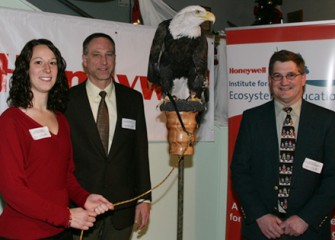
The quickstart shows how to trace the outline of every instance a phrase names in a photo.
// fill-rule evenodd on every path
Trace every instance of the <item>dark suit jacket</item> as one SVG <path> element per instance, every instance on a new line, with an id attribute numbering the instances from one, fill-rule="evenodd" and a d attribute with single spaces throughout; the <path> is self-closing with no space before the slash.
<path id="1" fill-rule="evenodd" d="M 147 191 L 151 188 L 149 169 L 147 132 L 145 119 L 143 99 L 142 95 L 136 91 L 120 84 L 114 83 L 116 96 L 117 114 L 117 121 L 113 141 L 107 158 L 103 148 L 90 106 L 84 82 L 70 89 L 70 100 L 66 112 L 66 116 L 70 125 L 74 159 L 76 169 L 75 174 L 80 184 L 88 191 L 94 193 L 101 194 L 114 203 L 130 199 Z M 133 224 L 134 218 L 136 201 L 116 207 L 114 211 L 111 211 L 113 224 L 117 229 L 122 229 Z M 131 119 L 136 121 L 136 129 L 134 130 L 123 127 L 122 124 L 123 119 Z M 143 199 L 147 199 L 151 200 L 151 194 L 147 194 Z"/>
<path id="2" fill-rule="evenodd" d="M 287 216 L 297 215 L 309 224 L 308 230 L 298 239 L 311 240 L 330 240 L 330 220 L 329 216 L 335 204 L 335 113 L 326 109 L 307 102 L 303 100 L 301 110 L 291 184 Z M 279 159 L 279 150 L 275 115 L 274 100 L 254 108 L 244 111 L 239 132 L 236 143 L 231 166 L 233 185 L 241 205 L 243 219 L 242 232 L 246 239 L 266 239 L 262 234 L 255 220 L 267 213 L 277 215 L 277 195 Z M 306 157 L 324 164 L 321 174 L 306 170 L 302 166 Z"/>

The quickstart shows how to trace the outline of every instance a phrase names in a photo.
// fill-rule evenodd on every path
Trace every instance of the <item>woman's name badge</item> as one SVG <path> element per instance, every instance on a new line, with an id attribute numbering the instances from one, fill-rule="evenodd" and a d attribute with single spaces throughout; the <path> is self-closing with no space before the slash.
<path id="1" fill-rule="evenodd" d="M 37 128 L 29 129 L 29 131 L 31 135 L 34 140 L 38 140 L 40 139 L 47 138 L 51 137 L 51 135 L 49 131 L 48 127 L 44 126 L 46 127 L 41 127 Z"/>

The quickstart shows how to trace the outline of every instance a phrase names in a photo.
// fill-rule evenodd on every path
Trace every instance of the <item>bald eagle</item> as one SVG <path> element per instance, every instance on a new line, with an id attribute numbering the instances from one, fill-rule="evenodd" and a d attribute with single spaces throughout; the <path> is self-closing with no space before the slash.
<path id="1" fill-rule="evenodd" d="M 148 72 L 148 81 L 162 87 L 163 95 L 170 94 L 179 99 L 196 99 L 200 101 L 203 97 L 204 91 L 208 91 L 207 64 L 208 46 L 206 37 L 200 25 L 206 21 L 215 21 L 215 16 L 210 12 L 206 11 L 203 7 L 197 6 L 188 6 L 180 11 L 171 19 L 161 22 L 156 30 L 151 47 L 149 59 Z"/>

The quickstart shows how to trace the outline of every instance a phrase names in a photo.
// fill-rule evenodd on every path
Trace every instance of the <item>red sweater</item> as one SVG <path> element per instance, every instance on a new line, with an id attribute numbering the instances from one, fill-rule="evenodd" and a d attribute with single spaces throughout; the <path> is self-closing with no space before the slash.
<path id="1" fill-rule="evenodd" d="M 69 217 L 68 203 L 70 199 L 80 206 L 83 206 L 89 194 L 79 184 L 73 174 L 74 170 L 74 165 L 72 157 L 72 149 L 69 126 L 63 114 L 57 114 L 59 129 L 56 135 L 50 132 L 51 136 L 37 140 L 34 140 L 29 130 L 42 127 L 19 109 L 13 107 L 6 110 L 0 117 L 0 192 L 7 203 L 0 218 L 0 237 L 15 239 L 38 239 L 52 236 L 61 232 L 68 225 Z"/>

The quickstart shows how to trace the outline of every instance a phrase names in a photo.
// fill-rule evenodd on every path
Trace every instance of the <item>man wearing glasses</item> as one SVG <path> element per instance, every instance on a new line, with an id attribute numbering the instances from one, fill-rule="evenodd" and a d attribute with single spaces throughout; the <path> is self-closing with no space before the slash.
<path id="1" fill-rule="evenodd" d="M 245 111 L 243 115 L 234 151 L 231 168 L 233 185 L 240 203 L 243 217 L 242 230 L 243 239 L 251 240 L 272 239 L 284 239 L 327 240 L 331 239 L 330 224 L 330 215 L 335 203 L 335 112 L 326 109 L 308 102 L 302 98 L 306 81 L 305 63 L 301 55 L 285 50 L 273 53 L 269 63 L 269 85 L 273 100 L 262 105 Z"/>

